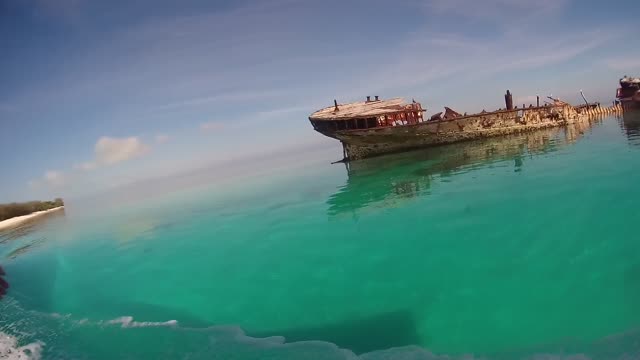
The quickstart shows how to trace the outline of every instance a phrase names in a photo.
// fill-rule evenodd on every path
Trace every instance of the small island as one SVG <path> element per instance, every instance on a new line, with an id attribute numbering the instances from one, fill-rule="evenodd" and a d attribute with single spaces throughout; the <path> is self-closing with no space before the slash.
<path id="1" fill-rule="evenodd" d="M 21 203 L 0 204 L 0 230 L 20 224 L 30 219 L 52 212 L 60 210 L 64 208 L 64 202 L 62 198 L 57 198 L 52 201 L 32 201 Z"/>

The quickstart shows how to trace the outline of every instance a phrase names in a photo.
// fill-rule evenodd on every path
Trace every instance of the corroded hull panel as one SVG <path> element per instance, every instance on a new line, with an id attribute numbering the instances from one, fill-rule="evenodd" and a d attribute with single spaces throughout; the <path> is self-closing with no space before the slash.
<path id="1" fill-rule="evenodd" d="M 625 99 L 621 100 L 621 103 L 623 108 L 625 112 L 636 111 L 640 110 L 640 93 L 636 98 L 630 99 Z"/>
<path id="2" fill-rule="evenodd" d="M 501 138 L 497 141 L 486 139 L 461 143 L 451 146 L 443 146 L 405 156 L 399 155 L 391 157 L 388 164 L 385 159 L 374 159 L 352 162 L 348 168 L 348 177 L 346 185 L 328 199 L 328 215 L 333 216 L 347 214 L 351 216 L 361 210 L 372 211 L 387 207 L 394 203 L 409 201 L 415 197 L 428 193 L 436 177 L 446 177 L 453 173 L 482 164 L 511 161 L 517 173 L 525 164 L 525 156 L 553 152 L 564 146 L 579 141 L 590 128 L 601 121 L 601 117 L 581 117 L 578 121 L 563 127 L 554 127 Z M 400 171 L 391 178 L 377 177 L 373 181 L 369 174 L 386 166 L 392 166 Z M 362 182 L 376 181 L 385 186 L 375 186 L 380 191 L 372 192 L 370 186 L 362 186 Z"/>
<path id="3" fill-rule="evenodd" d="M 571 124 L 581 117 L 586 115 L 580 114 L 571 106 L 551 106 L 547 107 L 502 111 L 472 115 L 449 120 L 423 122 L 415 125 L 386 127 L 362 130 L 339 131 L 334 134 L 336 138 L 343 142 L 350 161 L 383 154 L 404 151 L 412 149 L 475 139 L 512 134 Z"/>

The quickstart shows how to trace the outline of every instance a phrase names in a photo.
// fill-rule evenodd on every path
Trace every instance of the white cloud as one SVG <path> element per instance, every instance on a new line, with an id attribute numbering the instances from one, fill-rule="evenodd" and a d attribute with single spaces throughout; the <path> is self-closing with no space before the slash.
<path id="1" fill-rule="evenodd" d="M 50 170 L 46 172 L 45 171 L 44 179 L 46 183 L 52 186 L 60 186 L 64 184 L 65 182 L 65 178 L 63 173 L 59 171 Z"/>
<path id="2" fill-rule="evenodd" d="M 583 28 L 567 28 L 561 13 L 569 9 L 569 0 L 421 0 L 408 2 L 411 10 L 426 10 L 418 24 L 408 21 L 406 26 L 398 28 L 393 41 L 383 41 L 384 46 L 364 46 L 358 40 L 360 34 L 346 31 L 347 19 L 358 16 L 357 8 L 347 6 L 335 15 L 336 31 L 342 31 L 344 38 L 341 42 L 309 42 L 309 38 L 320 39 L 316 20 L 326 17 L 332 6 L 304 6 L 293 1 L 248 2 L 247 7 L 231 7 L 229 11 L 203 12 L 196 15 L 151 19 L 113 33 L 108 41 L 102 42 L 85 57 L 69 57 L 74 71 L 51 83 L 58 89 L 63 82 L 63 92 L 46 89 L 47 96 L 83 97 L 90 95 L 98 99 L 103 94 L 117 94 L 117 107 L 127 111 L 119 116 L 131 117 L 133 112 L 152 112 L 154 117 L 194 108 L 211 114 L 233 104 L 243 109 L 253 103 L 296 103 L 310 99 L 350 98 L 352 93 L 359 98 L 374 91 L 379 95 L 419 95 L 413 87 L 421 86 L 423 91 L 438 89 L 437 81 L 457 75 L 465 76 L 531 68 L 561 62 L 594 48 Z M 216 35 L 237 24 L 238 18 L 269 30 L 261 32 L 237 29 L 232 39 Z M 478 21 L 490 21 L 489 34 L 474 31 Z M 389 23 L 401 21 L 394 11 L 389 11 Z M 374 1 L 370 9 L 387 8 L 382 1 Z M 213 131 L 215 127 L 205 125 L 200 129 Z M 106 70 L 95 75 L 95 66 Z M 374 25 L 361 31 L 380 29 Z M 389 54 L 412 54 L 408 56 L 393 56 Z M 439 43 L 441 35 L 448 44 Z M 454 21 L 460 26 L 447 26 Z M 600 23 L 589 28 L 606 26 Z M 571 41 L 558 41 L 568 37 Z M 113 53 L 123 54 L 114 58 Z"/>
<path id="3" fill-rule="evenodd" d="M 168 135 L 164 134 L 159 134 L 155 136 L 155 142 L 159 144 L 164 143 L 168 141 L 170 137 Z"/>
<path id="4" fill-rule="evenodd" d="M 117 138 L 105 137 L 101 137 L 95 145 L 96 162 L 101 165 L 110 165 L 129 160 L 133 158 L 141 156 L 148 152 L 150 148 L 140 141 L 138 137 Z"/>
<path id="5" fill-rule="evenodd" d="M 63 172 L 55 170 L 49 170 L 44 173 L 42 178 L 36 180 L 32 180 L 28 182 L 28 186 L 33 189 L 38 189 L 42 187 L 42 186 L 46 186 L 50 188 L 57 188 L 62 186 L 66 184 L 66 177 Z"/>
<path id="6" fill-rule="evenodd" d="M 205 131 L 209 131 L 220 130 L 223 128 L 224 128 L 224 124 L 219 122 L 212 121 L 210 122 L 203 123 L 200 125 L 200 129 Z"/>
<path id="7" fill-rule="evenodd" d="M 97 142 L 95 146 L 95 159 L 74 165 L 74 169 L 87 171 L 95 169 L 101 166 L 106 166 L 129 160 L 146 154 L 150 150 L 149 146 L 145 144 L 137 137 L 115 138 L 103 136 Z M 168 141 L 168 136 L 164 135 L 158 135 L 155 142 L 160 143 Z"/>
<path id="8" fill-rule="evenodd" d="M 139 157 L 144 155 L 150 150 L 150 146 L 146 145 L 137 137 L 116 138 L 103 136 L 99 138 L 95 145 L 95 156 L 92 160 L 72 165 L 74 169 L 88 171 L 96 169 L 100 167 L 112 165 Z M 32 190 L 40 190 L 66 187 L 69 183 L 69 174 L 74 175 L 74 172 L 67 173 L 56 170 L 49 170 L 44 173 L 42 178 L 31 180 L 27 184 Z M 163 142 L 168 140 L 168 136 L 160 134 L 156 137 L 156 141 Z"/>
<path id="9" fill-rule="evenodd" d="M 74 169 L 83 170 L 92 170 L 96 168 L 97 166 L 98 165 L 94 162 L 88 161 L 90 162 L 86 162 L 74 165 Z"/>

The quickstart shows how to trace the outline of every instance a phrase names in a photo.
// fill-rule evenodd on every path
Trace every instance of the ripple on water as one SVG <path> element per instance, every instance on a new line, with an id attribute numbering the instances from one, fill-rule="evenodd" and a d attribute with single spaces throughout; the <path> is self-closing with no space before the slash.
<path id="1" fill-rule="evenodd" d="M 636 283 L 639 245 L 635 240 L 640 159 L 631 120 L 607 119 L 571 128 L 563 128 L 389 156 L 350 164 L 347 169 L 335 166 L 314 169 L 263 191 L 237 192 L 223 199 L 203 192 L 201 201 L 175 199 L 164 208 L 107 215 L 82 225 L 84 229 L 59 236 L 40 230 L 3 238 L 0 249 L 13 286 L 8 301 L 0 304 L 0 331 L 13 337 L 12 348 L 41 343 L 43 358 L 134 358 L 305 359 L 621 359 L 640 355 L 638 331 L 640 294 Z"/>

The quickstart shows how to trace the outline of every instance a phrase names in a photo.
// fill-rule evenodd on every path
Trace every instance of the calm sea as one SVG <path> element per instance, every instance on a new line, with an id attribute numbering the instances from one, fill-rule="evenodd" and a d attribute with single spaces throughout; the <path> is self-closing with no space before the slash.
<path id="1" fill-rule="evenodd" d="M 0 302 L 0 358 L 18 347 L 44 359 L 366 359 L 640 359 L 640 119 L 610 117 L 592 120 L 573 126 L 383 157 L 352 163 L 331 165 L 332 156 L 312 164 L 300 161 L 274 172 L 262 172 L 230 185 L 202 186 L 91 215 L 70 205 L 68 213 L 0 235 L 0 259 L 12 286 L 9 297 Z"/>

